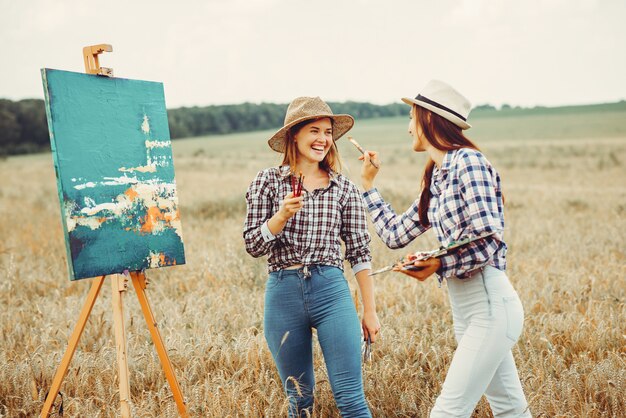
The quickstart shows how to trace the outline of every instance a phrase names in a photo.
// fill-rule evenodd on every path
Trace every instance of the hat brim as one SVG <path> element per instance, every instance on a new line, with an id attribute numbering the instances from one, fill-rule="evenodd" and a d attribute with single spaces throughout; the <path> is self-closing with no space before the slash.
<path id="1" fill-rule="evenodd" d="M 430 104 L 417 99 L 410 98 L 402 98 L 403 102 L 409 105 L 417 105 L 427 109 L 439 115 L 452 122 L 463 130 L 471 128 L 471 125 L 462 119 L 455 115 L 437 107 Z"/>
<path id="2" fill-rule="evenodd" d="M 289 129 L 295 125 L 308 120 L 314 120 L 322 118 L 329 118 L 333 120 L 333 140 L 336 141 L 350 130 L 354 125 L 354 119 L 352 116 L 345 114 L 320 114 L 318 115 L 308 116 L 297 119 L 279 129 L 268 141 L 268 144 L 272 150 L 282 153 L 285 153 L 285 143 L 287 132 Z"/>

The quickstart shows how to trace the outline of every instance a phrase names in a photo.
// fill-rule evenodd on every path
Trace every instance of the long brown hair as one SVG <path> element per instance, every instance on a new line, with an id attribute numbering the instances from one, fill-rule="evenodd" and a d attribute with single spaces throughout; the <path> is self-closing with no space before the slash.
<path id="1" fill-rule="evenodd" d="M 295 170 L 297 159 L 297 146 L 295 142 L 295 135 L 306 125 L 317 120 L 324 119 L 325 118 L 309 119 L 301 122 L 288 129 L 286 136 L 285 152 L 283 158 L 282 165 L 288 165 L 293 173 Z M 320 168 L 328 172 L 332 171 L 337 173 L 341 173 L 342 165 L 338 150 L 333 136 L 333 144 L 324 158 L 320 163 Z M 333 127 L 334 129 L 334 122 L 332 118 L 329 118 Z"/>
<path id="2" fill-rule="evenodd" d="M 461 128 L 452 122 L 420 106 L 413 105 L 413 108 L 417 126 L 421 127 L 423 138 L 427 141 L 435 148 L 439 150 L 448 151 L 464 148 L 479 149 L 472 141 L 465 136 Z M 435 164 L 431 157 L 426 164 L 422 181 L 422 189 L 420 197 L 418 213 L 420 222 L 424 227 L 429 227 L 428 212 L 431 197 L 430 186 L 432 174 Z"/>

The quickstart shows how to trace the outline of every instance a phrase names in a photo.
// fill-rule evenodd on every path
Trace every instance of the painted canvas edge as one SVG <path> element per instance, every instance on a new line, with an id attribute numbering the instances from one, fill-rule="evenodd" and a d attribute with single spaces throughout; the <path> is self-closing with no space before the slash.
<path id="1" fill-rule="evenodd" d="M 69 278 L 72 281 L 76 280 L 74 273 L 74 269 L 70 246 L 69 243 L 69 234 L 67 227 L 66 220 L 64 216 L 65 209 L 63 203 L 63 197 L 60 170 L 60 166 L 56 149 L 57 149 L 53 129 L 53 120 L 51 108 L 47 77 L 47 72 L 51 70 L 44 67 L 41 71 L 42 79 L 44 90 L 44 97 L 51 148 L 56 177 L 57 191 L 59 199 L 60 212 L 66 250 L 66 254 Z"/>

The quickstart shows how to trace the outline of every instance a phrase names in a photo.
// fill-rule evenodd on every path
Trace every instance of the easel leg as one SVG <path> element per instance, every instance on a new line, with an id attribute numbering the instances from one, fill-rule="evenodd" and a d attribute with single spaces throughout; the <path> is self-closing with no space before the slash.
<path id="1" fill-rule="evenodd" d="M 173 393 L 174 398 L 176 402 L 180 416 L 185 418 L 188 417 L 185 402 L 171 363 L 158 328 L 148 300 L 145 291 L 147 285 L 144 273 L 140 272 L 130 272 L 132 282 L 137 294 L 138 299 L 154 344 L 158 354 L 168 382 Z"/>
<path id="2" fill-rule="evenodd" d="M 111 279 L 112 289 L 112 301 L 114 317 L 114 322 L 116 346 L 119 373 L 120 399 L 121 414 L 122 418 L 130 418 L 130 392 L 129 375 L 126 351 L 126 342 L 123 311 L 123 296 L 127 286 L 127 280 L 125 276 L 121 275 L 116 275 Z"/>
<path id="3" fill-rule="evenodd" d="M 47 418 L 54 402 L 59 392 L 60 388 L 81 336 L 98 295 L 104 282 L 106 276 L 93 279 L 92 285 L 82 309 L 77 323 L 71 336 L 65 353 L 54 377 L 52 384 L 40 415 L 41 418 Z"/>

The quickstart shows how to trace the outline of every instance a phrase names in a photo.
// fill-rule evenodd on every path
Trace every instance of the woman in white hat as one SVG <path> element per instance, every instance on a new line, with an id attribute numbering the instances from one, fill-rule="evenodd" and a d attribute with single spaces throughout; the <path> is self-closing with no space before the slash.
<path id="1" fill-rule="evenodd" d="M 459 240 L 483 237 L 441 257 L 412 262 L 416 272 L 399 266 L 394 269 L 422 281 L 436 273 L 440 283 L 445 277 L 449 292 L 456 339 L 458 344 L 442 389 L 431 412 L 431 417 L 470 417 L 481 396 L 486 395 L 495 417 L 530 417 L 529 412 L 511 350 L 521 334 L 523 323 L 523 307 L 505 272 L 507 247 L 504 241 L 503 197 L 498 173 L 476 146 L 464 136 L 463 130 L 470 128 L 467 119 L 471 106 L 468 100 L 445 82 L 430 81 L 415 99 L 403 98 L 411 107 L 408 131 L 413 138 L 412 147 L 415 152 L 427 152 L 430 157 L 425 168 L 420 195 L 404 214 L 396 214 L 373 186 L 378 169 L 370 161 L 378 162 L 377 152 L 366 152 L 361 174 L 365 202 L 378 234 L 390 249 L 404 247 L 428 229 L 433 228 L 441 246 L 446 247 Z"/>
<path id="2" fill-rule="evenodd" d="M 268 255 L 269 277 L 266 284 L 264 319 L 264 334 L 290 402 L 289 416 L 305 416 L 313 411 L 314 378 L 312 348 L 312 329 L 316 329 L 326 365 L 331 386 L 340 413 L 346 417 L 371 417 L 364 395 L 361 368 L 361 328 L 366 339 L 375 341 L 380 328 L 376 310 L 372 278 L 368 276 L 371 266 L 366 214 L 358 187 L 340 174 L 340 159 L 334 142 L 352 128 L 355 120 L 349 115 L 334 115 L 328 105 L 318 97 L 300 97 L 292 101 L 287 110 L 284 126 L 269 139 L 268 143 L 273 150 L 284 154 L 282 165 L 260 171 L 246 192 L 247 213 L 243 234 L 247 252 L 255 257 Z M 345 245 L 345 257 L 351 265 L 359 286 L 364 309 L 363 318 L 360 323 L 343 270 L 342 240 Z"/>

